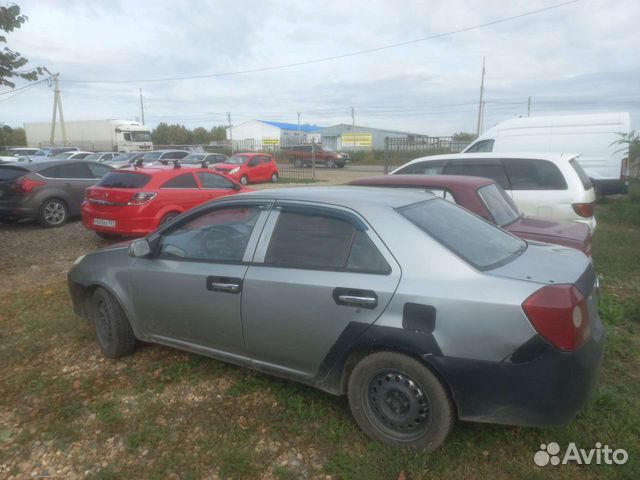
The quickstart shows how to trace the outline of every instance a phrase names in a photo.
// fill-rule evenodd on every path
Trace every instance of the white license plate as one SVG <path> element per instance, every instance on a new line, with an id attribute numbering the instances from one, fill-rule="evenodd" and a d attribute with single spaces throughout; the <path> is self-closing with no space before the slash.
<path id="1" fill-rule="evenodd" d="M 107 227 L 114 228 L 116 227 L 116 221 L 114 220 L 110 220 L 104 219 L 96 218 L 93 220 L 93 224 L 97 226 Z"/>

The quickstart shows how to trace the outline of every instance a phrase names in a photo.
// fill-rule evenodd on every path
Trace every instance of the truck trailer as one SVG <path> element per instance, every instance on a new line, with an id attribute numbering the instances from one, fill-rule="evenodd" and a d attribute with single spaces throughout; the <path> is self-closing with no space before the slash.
<path id="1" fill-rule="evenodd" d="M 87 121 L 77 121 L 65 122 L 66 138 L 66 145 L 79 147 L 81 150 L 98 151 L 133 152 L 153 150 L 153 146 L 150 129 L 138 122 L 125 120 L 91 120 Z M 28 147 L 40 148 L 52 145 L 50 140 L 51 122 L 32 122 L 24 124 Z M 56 123 L 55 135 L 53 145 L 58 147 L 63 145 L 61 126 Z"/>

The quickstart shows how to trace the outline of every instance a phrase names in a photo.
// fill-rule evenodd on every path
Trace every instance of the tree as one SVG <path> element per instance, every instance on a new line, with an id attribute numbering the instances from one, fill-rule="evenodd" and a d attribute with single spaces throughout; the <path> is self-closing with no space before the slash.
<path id="1" fill-rule="evenodd" d="M 226 127 L 222 125 L 214 126 L 211 130 L 211 140 L 214 141 L 222 141 L 227 139 L 226 128 Z"/>
<path id="2" fill-rule="evenodd" d="M 615 152 L 627 152 L 626 158 L 628 159 L 629 171 L 630 175 L 638 177 L 640 176 L 640 133 L 634 130 L 627 133 L 620 133 L 620 138 L 611 144 L 614 145 L 619 145 L 622 147 Z"/>
<path id="3" fill-rule="evenodd" d="M 203 127 L 198 127 L 193 130 L 192 135 L 192 140 L 194 144 L 207 144 L 211 142 L 212 136 L 209 131 Z"/>
<path id="4" fill-rule="evenodd" d="M 23 128 L 13 128 L 7 125 L 2 125 L 0 128 L 0 150 L 10 146 L 21 146 L 26 145 L 26 139 L 25 132 Z"/>
<path id="5" fill-rule="evenodd" d="M 470 142 L 474 141 L 477 137 L 475 134 L 466 132 L 457 132 L 459 133 L 454 133 L 451 140 L 463 142 L 465 141 Z"/>
<path id="6" fill-rule="evenodd" d="M 176 124 L 172 125 L 162 122 L 152 132 L 152 138 L 154 143 L 158 145 L 187 145 L 192 143 L 192 132 L 183 125 Z"/>
<path id="7" fill-rule="evenodd" d="M 15 88 L 15 83 L 8 79 L 15 78 L 19 78 L 31 81 L 37 80 L 38 76 L 43 74 L 43 67 L 37 67 L 29 71 L 19 71 L 19 69 L 27 64 L 28 60 L 19 53 L 6 47 L 0 51 L 0 86 L 7 86 L 11 88 Z M 7 6 L 0 6 L 0 29 L 4 32 L 11 32 L 21 27 L 28 19 L 25 15 L 21 15 L 19 6 L 14 4 Z M 4 35 L 0 35 L 0 43 L 7 43 L 7 39 Z"/>

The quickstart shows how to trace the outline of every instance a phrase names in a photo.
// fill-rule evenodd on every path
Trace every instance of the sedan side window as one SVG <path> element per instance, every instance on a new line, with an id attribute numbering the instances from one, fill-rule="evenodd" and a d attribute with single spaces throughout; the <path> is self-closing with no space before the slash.
<path id="1" fill-rule="evenodd" d="M 233 183 L 221 175 L 218 175 L 214 173 L 202 172 L 198 172 L 197 174 L 202 184 L 203 188 L 208 189 L 233 189 Z"/>
<path id="2" fill-rule="evenodd" d="M 470 161 L 464 160 L 449 160 L 441 173 L 451 175 L 464 175 L 489 178 L 495 181 L 505 190 L 510 190 L 510 185 L 504 168 L 501 161 L 472 160 Z"/>
<path id="3" fill-rule="evenodd" d="M 198 186 L 191 172 L 186 174 L 180 175 L 164 183 L 160 188 L 166 188 L 197 189 Z"/>
<path id="4" fill-rule="evenodd" d="M 344 270 L 368 273 L 388 274 L 391 268 L 364 231 L 357 229 L 354 224 L 345 219 L 323 213 L 284 211 L 280 214 L 269 244 L 265 258 L 265 265 L 287 268 L 330 270 Z"/>
<path id="5" fill-rule="evenodd" d="M 160 240 L 159 253 L 160 257 L 167 258 L 237 263 L 242 261 L 246 249 L 254 227 L 262 210 L 260 206 L 229 206 L 210 211 L 193 219 L 162 236 Z"/>
<path id="6" fill-rule="evenodd" d="M 105 165 L 98 164 L 96 163 L 87 163 L 88 166 L 91 171 L 94 178 L 101 178 L 108 173 L 111 172 L 112 169 Z"/>

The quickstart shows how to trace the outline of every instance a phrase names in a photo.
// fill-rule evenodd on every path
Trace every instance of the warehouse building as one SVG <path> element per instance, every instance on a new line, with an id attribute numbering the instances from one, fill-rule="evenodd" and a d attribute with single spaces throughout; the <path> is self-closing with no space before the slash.
<path id="1" fill-rule="evenodd" d="M 315 141 L 319 141 L 320 137 L 319 132 L 321 128 L 315 125 L 303 124 L 298 124 L 260 120 L 255 119 L 245 122 L 227 129 L 227 138 L 230 139 L 246 148 L 253 149 L 266 149 L 270 148 L 277 149 L 281 146 L 286 146 Z"/>
<path id="2" fill-rule="evenodd" d="M 323 145 L 337 150 L 373 150 L 384 149 L 385 143 L 385 137 L 407 139 L 410 141 L 428 137 L 424 135 L 406 132 L 345 124 L 340 124 L 332 126 L 326 127 L 320 129 L 321 140 Z"/>

